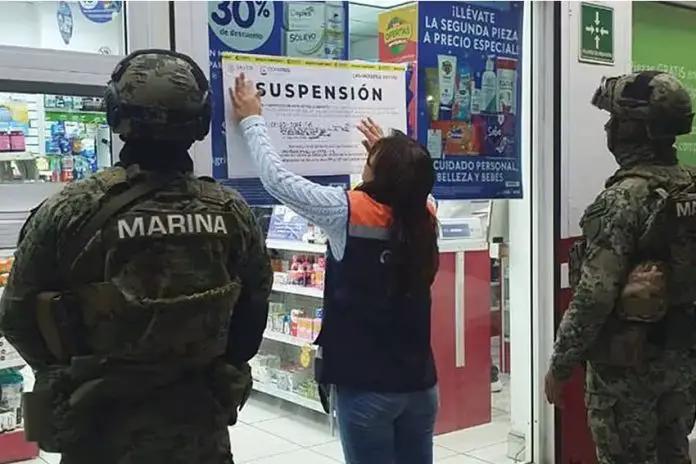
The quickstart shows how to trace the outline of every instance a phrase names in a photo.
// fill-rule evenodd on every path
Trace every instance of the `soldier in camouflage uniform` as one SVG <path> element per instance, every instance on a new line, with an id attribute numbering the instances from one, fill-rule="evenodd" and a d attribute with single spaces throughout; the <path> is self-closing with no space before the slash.
<path id="1" fill-rule="evenodd" d="M 117 166 L 65 187 L 33 212 L 20 234 L 15 263 L 0 306 L 0 329 L 36 373 L 36 388 L 25 397 L 26 434 L 46 451 L 61 452 L 63 464 L 143 464 L 166 463 L 195 464 L 233 464 L 228 432 L 252 387 L 248 360 L 257 353 L 265 327 L 272 274 L 263 239 L 250 208 L 237 193 L 208 179 L 195 177 L 188 148 L 209 133 L 210 101 L 206 76 L 189 57 L 164 50 L 147 50 L 129 55 L 114 69 L 105 99 L 110 127 L 125 141 Z"/>
<path id="2" fill-rule="evenodd" d="M 546 382 L 546 394 L 550 402 L 560 404 L 562 385 L 569 379 L 574 368 L 587 361 L 585 400 L 589 423 L 596 445 L 599 463 L 653 464 L 690 463 L 688 437 L 696 406 L 691 387 L 696 379 L 695 363 L 691 353 L 695 329 L 693 303 L 696 299 L 696 287 L 692 281 L 696 272 L 696 172 L 677 163 L 675 136 L 691 132 L 693 115 L 690 96 L 680 82 L 668 74 L 647 71 L 604 80 L 592 101 L 593 105 L 611 114 L 606 129 L 609 148 L 620 167 L 606 183 L 606 188 L 586 210 L 581 220 L 582 238 L 571 251 L 570 276 L 573 298 L 560 324 Z"/>

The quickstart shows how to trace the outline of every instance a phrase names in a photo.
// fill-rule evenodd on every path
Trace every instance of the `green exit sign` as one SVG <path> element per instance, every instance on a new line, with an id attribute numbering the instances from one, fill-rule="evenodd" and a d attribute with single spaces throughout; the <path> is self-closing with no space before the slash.
<path id="1" fill-rule="evenodd" d="M 580 26 L 580 40 L 579 61 L 584 62 L 608 65 L 614 65 L 614 8 L 601 5 L 588 3 L 581 3 Z"/>

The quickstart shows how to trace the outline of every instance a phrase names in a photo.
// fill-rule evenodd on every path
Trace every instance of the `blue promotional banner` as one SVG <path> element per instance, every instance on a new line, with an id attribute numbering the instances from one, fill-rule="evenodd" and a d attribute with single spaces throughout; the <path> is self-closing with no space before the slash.
<path id="1" fill-rule="evenodd" d="M 521 157 L 520 135 L 522 39 L 523 1 L 482 2 L 444 2 L 419 2 L 418 15 L 418 79 L 417 128 L 418 140 L 428 148 L 434 161 L 437 177 L 434 194 L 437 199 L 510 199 L 522 197 Z"/>
<path id="2" fill-rule="evenodd" d="M 224 101 L 227 96 L 227 90 L 223 88 L 223 78 L 221 70 L 221 53 L 232 51 L 263 55 L 315 58 L 344 59 L 348 56 L 348 2 L 232 1 L 216 2 L 208 1 L 210 84 L 213 103 L 211 125 L 212 157 L 212 176 L 239 191 L 250 204 L 278 204 L 276 200 L 269 196 L 257 179 L 228 179 L 228 175 Z M 336 176 L 326 178 L 312 178 L 311 180 L 325 184 L 336 183 Z M 349 184 L 348 176 L 341 176 L 340 183 Z"/>

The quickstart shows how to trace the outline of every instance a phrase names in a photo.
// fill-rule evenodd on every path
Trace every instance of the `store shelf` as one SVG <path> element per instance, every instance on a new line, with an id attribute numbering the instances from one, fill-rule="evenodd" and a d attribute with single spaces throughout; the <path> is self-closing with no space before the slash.
<path id="1" fill-rule="evenodd" d="M 36 159 L 37 155 L 29 152 L 0 152 L 0 162 L 17 161 L 28 160 L 32 160 Z"/>
<path id="2" fill-rule="evenodd" d="M 254 381 L 253 388 L 260 392 L 301 406 L 321 413 L 325 413 L 320 402 L 310 399 L 289 391 L 279 389 L 276 387 L 270 384 Z"/>
<path id="3" fill-rule="evenodd" d="M 297 252 L 314 253 L 322 254 L 326 252 L 326 244 L 315 244 L 296 241 L 277 240 L 267 239 L 266 244 L 267 248 L 276 250 L 293 251 Z"/>
<path id="4" fill-rule="evenodd" d="M 318 288 L 301 286 L 297 285 L 277 284 L 273 284 L 272 290 L 276 292 L 298 295 L 321 299 L 323 298 L 323 290 Z"/>
<path id="5" fill-rule="evenodd" d="M 316 346 L 309 340 L 291 336 L 277 331 L 266 330 L 264 333 L 264 338 L 291 345 L 302 347 L 308 346 L 312 349 L 316 349 Z"/>
<path id="6" fill-rule="evenodd" d="M 0 463 L 6 463 L 30 460 L 39 456 L 39 451 L 38 446 L 34 443 L 26 442 L 23 429 L 17 429 L 10 432 L 0 433 Z"/>

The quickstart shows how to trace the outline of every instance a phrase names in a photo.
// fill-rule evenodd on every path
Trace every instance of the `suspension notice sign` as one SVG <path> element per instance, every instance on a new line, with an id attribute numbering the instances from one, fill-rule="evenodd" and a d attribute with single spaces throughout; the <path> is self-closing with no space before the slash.
<path id="1" fill-rule="evenodd" d="M 612 7 L 588 3 L 581 3 L 580 26 L 580 40 L 579 61 L 607 65 L 614 65 L 614 11 Z"/>

